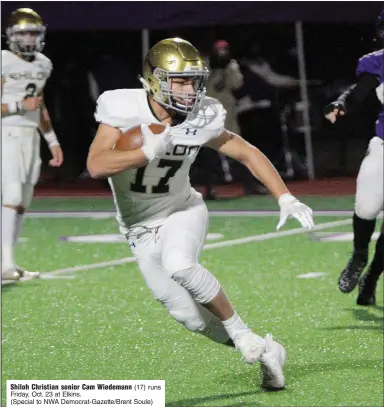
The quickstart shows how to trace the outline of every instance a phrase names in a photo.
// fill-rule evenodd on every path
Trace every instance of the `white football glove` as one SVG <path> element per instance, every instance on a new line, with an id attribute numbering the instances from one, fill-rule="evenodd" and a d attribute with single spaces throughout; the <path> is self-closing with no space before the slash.
<path id="1" fill-rule="evenodd" d="M 384 83 L 381 83 L 376 89 L 376 93 L 379 100 L 383 105 L 384 103 Z"/>
<path id="2" fill-rule="evenodd" d="M 314 228 L 313 213 L 312 209 L 307 206 L 299 201 L 292 195 L 288 193 L 284 193 L 286 194 L 281 195 L 278 202 L 280 207 L 280 220 L 277 226 L 278 231 L 286 222 L 289 217 L 293 217 L 299 221 L 304 228 L 310 229 Z"/>
<path id="3" fill-rule="evenodd" d="M 170 142 L 170 137 L 171 127 L 167 124 L 163 132 L 158 134 L 153 134 L 148 125 L 142 123 L 141 127 L 141 131 L 143 136 L 143 145 L 141 148 L 144 153 L 149 161 L 162 156 L 166 153 L 168 146 Z"/>

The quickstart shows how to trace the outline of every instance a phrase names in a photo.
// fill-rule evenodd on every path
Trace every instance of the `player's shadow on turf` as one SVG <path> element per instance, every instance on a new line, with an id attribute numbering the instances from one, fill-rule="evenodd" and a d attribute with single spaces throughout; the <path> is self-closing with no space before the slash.
<path id="1" fill-rule="evenodd" d="M 384 323 L 384 315 L 380 316 L 375 315 L 371 313 L 369 309 L 365 308 L 361 308 L 357 309 L 350 309 L 353 313 L 356 319 L 360 320 L 361 321 L 366 321 Z"/>
<path id="2" fill-rule="evenodd" d="M 200 404 L 210 402 L 216 402 L 222 400 L 226 400 L 231 398 L 235 398 L 245 396 L 250 396 L 258 394 L 264 392 L 261 390 L 255 390 L 257 391 L 241 392 L 243 393 L 226 394 L 211 396 L 189 399 L 180 400 L 169 403 L 165 403 L 167 407 L 199 407 Z M 229 405 L 225 405 L 225 407 L 253 407 L 262 406 L 262 404 L 255 403 L 254 401 L 247 402 L 239 402 Z M 219 405 L 215 406 L 216 407 L 220 407 Z"/>
<path id="3" fill-rule="evenodd" d="M 334 362 L 323 363 L 319 362 L 297 363 L 292 362 L 288 365 L 285 371 L 287 377 L 289 377 L 289 384 L 294 384 L 296 380 L 302 377 L 308 377 L 311 375 L 315 375 L 319 372 L 333 371 L 346 370 L 353 371 L 357 371 L 361 369 L 368 370 L 373 370 L 382 369 L 383 364 L 383 360 L 378 358 L 378 359 L 369 360 L 365 359 L 355 360 L 357 359 Z"/>
<path id="4" fill-rule="evenodd" d="M 374 323 L 374 325 L 368 325 L 368 326 L 364 324 L 360 325 L 345 326 L 327 327 L 322 329 L 329 330 L 343 330 L 347 329 L 356 330 L 378 330 L 384 332 L 384 315 L 378 316 L 372 313 L 371 311 L 374 307 L 374 309 L 382 310 L 384 308 L 380 306 L 376 306 L 369 308 L 348 309 L 344 309 L 344 311 L 351 311 L 356 319 L 360 321 Z"/>
<path id="5" fill-rule="evenodd" d="M 376 315 L 371 312 L 372 310 L 368 308 L 355 308 L 353 309 L 347 309 L 348 311 L 352 311 L 353 314 L 356 320 L 367 322 L 371 322 L 375 323 L 375 327 L 371 327 L 373 330 L 376 326 L 376 329 L 380 330 L 381 329 L 384 333 L 384 316 L 381 312 L 381 316 Z M 380 309 L 379 305 L 378 308 L 375 309 Z M 370 329 L 369 327 L 365 327 L 369 329 Z"/>

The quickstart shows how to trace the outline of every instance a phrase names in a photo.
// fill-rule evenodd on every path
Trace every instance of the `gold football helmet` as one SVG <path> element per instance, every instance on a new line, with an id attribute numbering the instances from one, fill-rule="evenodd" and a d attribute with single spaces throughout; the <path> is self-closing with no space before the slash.
<path id="1" fill-rule="evenodd" d="M 11 51 L 24 56 L 33 56 L 35 52 L 41 52 L 45 45 L 44 41 L 46 28 L 40 15 L 30 8 L 19 8 L 12 13 L 9 19 L 6 31 L 9 47 Z"/>
<path id="2" fill-rule="evenodd" d="M 206 87 L 209 71 L 205 66 L 204 62 L 197 49 L 189 42 L 179 38 L 172 38 L 160 41 L 150 49 L 145 59 L 143 69 L 143 77 L 139 78 L 143 85 L 145 90 L 153 97 L 155 101 L 164 106 L 171 109 L 184 114 L 188 114 L 196 109 L 205 95 Z M 172 90 L 172 78 L 188 78 L 193 80 L 195 93 L 176 92 Z M 186 104 L 178 103 L 175 98 L 184 100 Z"/>

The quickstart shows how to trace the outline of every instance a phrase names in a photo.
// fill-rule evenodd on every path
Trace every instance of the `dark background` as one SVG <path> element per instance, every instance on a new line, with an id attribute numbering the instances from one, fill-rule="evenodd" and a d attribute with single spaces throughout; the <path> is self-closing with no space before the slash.
<path id="1" fill-rule="evenodd" d="M 150 46 L 161 39 L 177 35 L 190 41 L 204 53 L 208 53 L 213 42 L 218 39 L 226 39 L 231 45 L 233 56 L 240 60 L 249 52 L 250 44 L 258 43 L 262 54 L 278 73 L 298 76 L 294 21 L 303 20 L 305 59 L 308 79 L 322 79 L 322 86 L 310 87 L 311 119 L 316 173 L 317 177 L 356 174 L 369 140 L 373 135 L 373 125 L 377 109 L 376 100 L 368 100 L 358 115 L 345 119 L 332 126 L 323 119 L 323 107 L 355 81 L 355 71 L 359 56 L 383 47 L 375 39 L 374 21 L 383 6 L 381 2 L 168 2 L 90 2 L 2 2 L 2 27 L 12 11 L 20 7 L 31 7 L 41 15 L 47 24 L 46 46 L 43 52 L 53 61 L 54 71 L 46 86 L 45 96 L 52 120 L 65 154 L 65 165 L 59 170 L 50 170 L 45 164 L 42 179 L 54 178 L 59 181 L 76 181 L 84 169 L 87 152 L 96 128 L 93 118 L 94 102 L 90 96 L 88 76 L 89 72 L 100 76 L 106 88 L 130 88 L 141 87 L 136 77 L 141 70 L 142 47 L 141 28 L 150 29 Z M 289 141 L 304 160 L 304 136 L 298 129 L 301 118 L 294 105 L 300 100 L 299 90 L 287 92 L 276 92 L 276 110 L 282 109 L 285 104 L 292 106 L 292 114 L 289 118 Z M 199 163 L 193 173 L 194 181 L 199 183 Z M 42 152 L 45 162 L 50 155 L 44 145 Z M 1 48 L 6 48 L 4 35 Z"/>

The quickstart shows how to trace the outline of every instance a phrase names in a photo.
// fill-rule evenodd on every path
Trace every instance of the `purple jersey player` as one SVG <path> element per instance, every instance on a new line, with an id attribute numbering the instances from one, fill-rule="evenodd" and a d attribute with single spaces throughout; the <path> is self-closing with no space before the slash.
<path id="1" fill-rule="evenodd" d="M 359 295 L 357 299 L 357 305 L 375 305 L 375 292 L 378 279 L 384 268 L 384 242 L 383 227 L 377 243 L 374 257 L 366 273 L 360 278 L 361 274 L 368 263 L 368 247 L 375 228 L 376 219 L 383 207 L 383 181 L 384 121 L 384 106 L 383 106 L 376 122 L 376 129 L 375 133 L 370 141 L 367 153 L 361 165 L 357 179 L 357 186 L 353 219 L 354 241 L 354 251 L 347 265 L 342 272 L 339 279 L 339 289 L 345 293 L 351 292 L 359 281 Z M 341 116 L 358 108 L 373 91 L 382 104 L 384 97 L 383 91 L 384 75 L 384 49 L 365 55 L 359 59 L 356 73 L 357 82 L 353 85 L 336 100 L 325 107 L 325 117 L 333 123 Z M 376 25 L 378 37 L 384 43 L 384 9 L 377 19 Z"/>
<path id="2" fill-rule="evenodd" d="M 356 75 L 358 79 L 364 75 L 373 75 L 379 80 L 379 84 L 384 83 L 384 49 L 368 54 L 360 58 L 356 71 Z M 376 136 L 384 140 L 384 108 L 382 108 L 377 121 L 376 122 Z"/>

